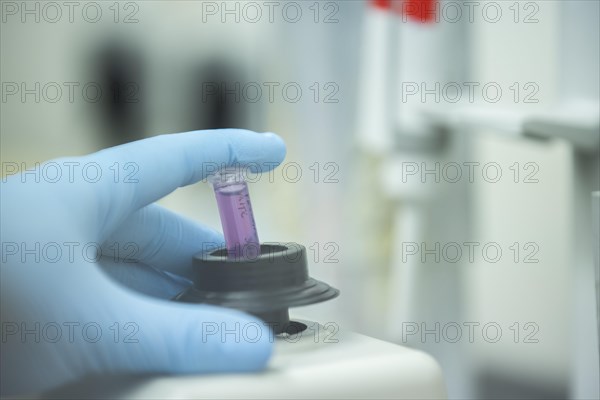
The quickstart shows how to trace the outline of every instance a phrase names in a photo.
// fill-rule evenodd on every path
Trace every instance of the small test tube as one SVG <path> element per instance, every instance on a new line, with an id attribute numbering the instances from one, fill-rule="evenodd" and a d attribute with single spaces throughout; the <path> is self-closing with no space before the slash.
<path id="1" fill-rule="evenodd" d="M 254 259 L 260 255 L 260 245 L 247 185 L 244 176 L 245 170 L 237 168 L 225 168 L 212 175 L 208 179 L 214 190 L 224 235 L 228 258 L 233 259 Z"/>

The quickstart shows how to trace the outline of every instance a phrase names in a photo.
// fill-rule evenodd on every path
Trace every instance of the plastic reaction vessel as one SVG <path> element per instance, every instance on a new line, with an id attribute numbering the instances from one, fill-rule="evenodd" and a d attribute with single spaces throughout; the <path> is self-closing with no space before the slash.
<path id="1" fill-rule="evenodd" d="M 193 258 L 193 286 L 178 294 L 173 300 L 187 303 L 219 305 L 244 311 L 261 318 L 275 334 L 297 334 L 308 327 L 304 324 L 289 319 L 289 308 L 317 303 L 332 299 L 340 295 L 338 290 L 309 276 L 305 246 L 295 243 L 259 243 L 256 227 L 244 174 L 244 169 L 224 169 L 208 178 L 215 192 L 227 247 L 198 252 Z"/>
<path id="2" fill-rule="evenodd" d="M 214 190 L 224 234 L 228 258 L 233 259 L 254 259 L 260 255 L 260 246 L 254 217 L 245 176 L 246 170 L 237 168 L 225 168 L 212 175 L 208 179 Z"/>

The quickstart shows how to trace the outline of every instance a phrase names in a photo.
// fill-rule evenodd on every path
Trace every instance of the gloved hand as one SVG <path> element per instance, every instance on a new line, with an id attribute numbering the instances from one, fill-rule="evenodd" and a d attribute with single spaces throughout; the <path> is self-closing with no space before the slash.
<path id="1" fill-rule="evenodd" d="M 244 313 L 218 307 L 176 303 L 150 296 L 167 297 L 175 294 L 189 283 L 192 256 L 206 243 L 223 243 L 222 235 L 152 203 L 178 188 L 202 180 L 215 166 L 246 165 L 259 172 L 273 168 L 285 158 L 285 145 L 277 135 L 232 129 L 164 135 L 107 149 L 84 157 L 59 159 L 39 165 L 36 171 L 4 178 L 1 187 L 1 239 L 2 243 L 1 298 L 2 337 L 1 350 L 1 395 L 10 395 L 40 392 L 91 374 L 160 373 L 172 374 L 217 371 L 249 371 L 263 368 L 271 354 L 272 338 L 263 322 Z M 105 272 L 146 292 L 141 294 L 116 282 Z"/>

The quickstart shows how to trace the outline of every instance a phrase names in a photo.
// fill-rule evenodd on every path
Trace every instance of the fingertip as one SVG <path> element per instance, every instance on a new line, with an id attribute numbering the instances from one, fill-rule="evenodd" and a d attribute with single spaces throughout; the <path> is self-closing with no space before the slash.
<path id="1" fill-rule="evenodd" d="M 262 369 L 265 367 L 272 355 L 275 338 L 275 334 L 269 325 L 262 320 L 252 315 L 245 316 L 250 320 L 250 322 L 261 328 L 260 332 L 259 341 L 257 341 L 255 360 L 258 369 Z"/>
<path id="2" fill-rule="evenodd" d="M 286 145 L 283 139 L 278 135 L 272 132 L 266 132 L 262 134 L 270 143 L 273 148 L 273 152 L 277 157 L 277 159 L 280 163 L 285 158 L 287 151 Z"/>
<path id="3" fill-rule="evenodd" d="M 279 166 L 285 158 L 287 150 L 284 140 L 278 135 L 272 132 L 267 132 L 263 133 L 254 133 L 260 136 L 260 141 L 255 143 L 260 146 L 255 155 L 255 160 L 249 163 L 249 168 L 252 173 L 265 173 Z"/>
<path id="4" fill-rule="evenodd" d="M 240 323 L 234 328 L 239 330 L 239 341 L 231 340 L 229 342 L 230 350 L 233 357 L 237 360 L 236 365 L 229 369 L 243 372 L 248 371 L 257 371 L 265 368 L 272 354 L 275 336 L 270 326 L 260 319 L 252 315 L 236 310 L 227 310 L 235 321 Z M 233 335 L 230 339 L 234 339 Z"/>
<path id="5" fill-rule="evenodd" d="M 251 172 L 256 173 L 260 173 L 267 172 L 277 167 L 284 160 L 287 151 L 285 142 L 280 136 L 272 132 L 267 132 L 261 133 L 244 129 L 231 128 L 209 131 L 217 137 L 220 135 L 229 139 L 228 147 L 229 153 L 228 165 L 233 166 L 248 166 Z"/>
<path id="6" fill-rule="evenodd" d="M 196 359 L 198 363 L 192 369 L 198 368 L 197 372 L 203 371 L 222 372 L 247 372 L 261 370 L 265 368 L 272 354 L 275 336 L 270 327 L 263 321 L 249 314 L 239 311 L 216 306 L 204 305 L 199 307 L 202 311 L 194 323 L 193 336 L 190 346 L 197 346 L 197 350 L 202 356 Z"/>

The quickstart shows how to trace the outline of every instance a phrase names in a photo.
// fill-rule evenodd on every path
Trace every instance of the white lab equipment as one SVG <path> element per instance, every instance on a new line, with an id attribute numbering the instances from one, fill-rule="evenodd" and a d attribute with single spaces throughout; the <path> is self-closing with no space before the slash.
<path id="1" fill-rule="evenodd" d="M 73 397 L 85 396 L 139 399 L 155 398 L 172 399 L 336 399 L 344 398 L 363 399 L 382 398 L 405 399 L 446 399 L 446 391 L 440 367 L 432 357 L 422 352 L 343 330 L 331 323 L 322 324 L 294 318 L 307 325 L 308 329 L 300 334 L 276 338 L 273 357 L 265 371 L 248 374 L 234 374 L 186 376 L 167 376 L 130 379 L 125 384 L 122 379 L 117 383 L 104 380 L 100 384 L 87 381 L 65 387 L 48 394 L 53 397 Z M 89 392 L 93 386 L 94 393 Z"/>

